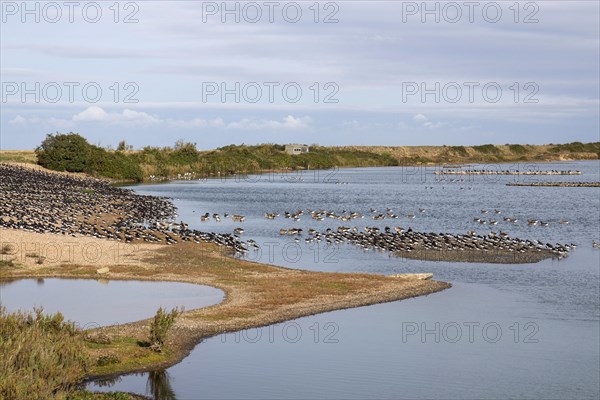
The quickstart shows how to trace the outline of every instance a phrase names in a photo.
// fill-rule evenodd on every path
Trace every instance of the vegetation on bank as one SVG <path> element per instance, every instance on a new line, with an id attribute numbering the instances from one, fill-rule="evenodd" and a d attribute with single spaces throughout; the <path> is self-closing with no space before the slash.
<path id="1" fill-rule="evenodd" d="M 108 337 L 97 333 L 90 335 L 79 329 L 72 323 L 64 320 L 63 314 L 45 315 L 42 309 L 36 309 L 32 312 L 19 311 L 10 313 L 0 306 L 0 399 L 26 400 L 33 399 L 84 400 L 129 400 L 143 398 L 138 396 L 118 392 L 102 393 L 94 393 L 79 389 L 78 386 L 94 366 L 99 367 L 120 362 L 119 358 L 112 354 L 94 354 L 94 349 L 100 343 L 106 344 L 112 342 Z M 164 346 L 167 334 L 179 313 L 176 309 L 167 314 L 160 308 L 151 326 L 150 342 L 160 342 L 160 348 Z M 146 349 L 147 354 L 153 353 L 150 349 Z"/>
<path id="2" fill-rule="evenodd" d="M 93 145 L 77 133 L 47 135 L 35 152 L 19 151 L 0 151 L 0 162 L 18 162 L 37 163 L 46 168 L 59 171 L 82 172 L 95 176 L 118 180 L 135 181 L 173 179 L 185 175 L 198 179 L 206 177 L 256 173 L 271 170 L 279 171 L 286 170 L 327 169 L 338 167 L 359 167 L 461 163 L 526 162 L 580 159 L 600 159 L 600 142 L 588 143 L 575 142 L 566 144 L 526 145 L 519 144 L 466 146 L 357 146 L 327 147 L 311 144 L 309 153 L 294 155 L 286 154 L 284 145 L 272 144 L 248 145 L 231 145 L 207 151 L 198 150 L 195 143 L 188 143 L 180 140 L 172 147 L 157 147 L 147 146 L 140 150 L 134 150 L 125 141 L 121 141 L 116 150 Z"/>
<path id="3" fill-rule="evenodd" d="M 30 150 L 0 150 L 0 163 L 14 163 L 37 164 L 37 158 L 35 152 Z"/>
<path id="4" fill-rule="evenodd" d="M 90 175 L 122 180 L 128 180 L 139 181 L 143 180 L 142 170 L 139 165 L 130 155 L 123 151 L 112 151 L 88 143 L 86 139 L 76 133 L 62 134 L 48 134 L 46 138 L 36 149 L 37 163 L 43 167 L 51 170 L 73 172 L 82 172 Z"/>
<path id="5" fill-rule="evenodd" d="M 65 398 L 85 376 L 89 366 L 89 361 L 86 355 L 82 332 L 71 323 L 65 321 L 60 313 L 53 315 L 43 315 L 41 308 L 28 313 L 22 312 L 8 313 L 4 308 L 0 308 L 0 399 L 36 399 Z"/>
<path id="6" fill-rule="evenodd" d="M 162 307 L 160 307 L 150 325 L 150 338 L 149 343 L 152 350 L 160 353 L 164 347 L 168 334 L 176 320 L 182 311 L 177 308 L 172 309 L 170 312 L 166 312 Z"/>
<path id="7" fill-rule="evenodd" d="M 534 162 L 570 160 L 600 159 L 600 142 L 586 143 L 574 142 L 565 144 L 529 145 L 514 144 L 496 145 L 488 144 L 476 146 L 397 146 L 393 147 L 387 146 L 353 146 L 339 147 L 344 149 L 368 151 L 379 154 L 387 154 L 396 159 L 399 165 L 409 165 L 477 163 L 518 162 Z"/>
<path id="8" fill-rule="evenodd" d="M 60 134 L 49 134 L 35 151 L 38 164 L 51 170 L 73 172 L 83 172 L 91 175 L 120 180 L 142 181 L 151 177 L 168 179 L 191 172 L 199 178 L 214 176 L 224 176 L 240 173 L 256 173 L 266 170 L 327 169 L 335 167 L 397 166 L 397 161 L 387 154 L 377 154 L 366 151 L 330 148 L 314 145 L 308 154 L 294 155 L 286 154 L 284 145 L 264 144 L 252 146 L 243 145 L 231 145 L 209 151 L 198 151 L 195 144 L 179 141 L 172 147 L 154 147 L 148 146 L 139 151 L 132 151 L 123 140 L 116 150 L 105 149 L 88 143 L 86 139 L 76 133 Z"/>

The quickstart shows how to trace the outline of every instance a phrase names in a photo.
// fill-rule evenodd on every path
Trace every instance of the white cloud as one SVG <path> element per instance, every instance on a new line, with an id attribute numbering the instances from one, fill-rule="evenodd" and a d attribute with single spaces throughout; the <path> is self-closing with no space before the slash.
<path id="1" fill-rule="evenodd" d="M 120 113 L 110 113 L 97 106 L 91 106 L 83 111 L 73 116 L 72 120 L 76 122 L 104 122 L 114 124 L 118 124 L 122 123 L 130 125 L 132 124 L 141 125 L 146 125 L 157 124 L 163 122 L 158 118 L 145 112 L 131 110 L 129 109 L 125 109 Z"/>
<path id="2" fill-rule="evenodd" d="M 211 126 L 216 127 L 223 127 L 225 126 L 225 122 L 220 118 L 215 118 L 217 119 L 210 120 L 209 123 Z"/>
<path id="3" fill-rule="evenodd" d="M 0 71 L 0 75 L 5 76 L 3 77 L 10 76 L 30 76 L 34 75 L 36 71 L 34 69 L 28 68 L 1 68 Z"/>
<path id="4" fill-rule="evenodd" d="M 210 119 L 194 118 L 186 120 L 182 119 L 162 119 L 158 116 L 149 114 L 145 112 L 125 109 L 121 112 L 109 112 L 98 106 L 91 106 L 67 119 L 52 118 L 44 119 L 34 117 L 27 119 L 19 115 L 9 122 L 12 125 L 24 124 L 28 122 L 61 128 L 73 128 L 79 123 L 102 123 L 114 125 L 136 126 L 161 125 L 173 128 L 182 129 L 223 128 L 246 130 L 292 130 L 297 131 L 311 129 L 313 120 L 308 116 L 298 117 L 288 115 L 280 120 L 250 118 L 246 118 L 228 123 L 221 118 Z"/>
<path id="5" fill-rule="evenodd" d="M 270 120 L 260 120 L 252 118 L 244 118 L 236 122 L 232 122 L 227 125 L 227 128 L 232 129 L 252 130 L 271 129 L 301 130 L 311 128 L 312 120 L 309 116 L 299 117 L 295 117 L 291 115 L 287 115 L 282 121 Z"/>
<path id="6" fill-rule="evenodd" d="M 170 119 L 166 121 L 168 125 L 177 128 L 188 129 L 212 127 L 214 128 L 221 127 L 225 125 L 223 119 L 219 118 L 208 120 L 200 118 L 194 118 L 189 120 L 174 120 Z"/>
<path id="7" fill-rule="evenodd" d="M 442 122 L 435 122 L 437 123 L 430 122 L 426 122 L 422 125 L 425 127 L 431 129 L 436 129 L 441 127 L 444 125 L 446 125 Z"/>
<path id="8" fill-rule="evenodd" d="M 132 110 L 126 109 L 122 112 L 122 117 L 125 121 L 130 122 L 146 124 L 154 124 L 162 122 L 160 119 L 145 112 L 140 112 Z M 121 118 L 120 114 L 115 114 L 120 120 Z"/>
<path id="9" fill-rule="evenodd" d="M 101 107 L 95 106 L 91 106 L 71 118 L 75 121 L 87 122 L 98 121 L 106 121 L 110 115 L 104 111 Z"/>
<path id="10" fill-rule="evenodd" d="M 413 116 L 413 120 L 418 121 L 427 121 L 427 117 L 424 115 L 419 113 Z"/>
<path id="11" fill-rule="evenodd" d="M 75 125 L 73 121 L 71 120 L 51 117 L 51 118 L 45 121 L 41 121 L 43 122 L 45 126 L 50 126 L 54 128 L 63 129 L 70 129 L 74 127 Z M 36 121 L 40 121 L 40 120 L 36 118 Z"/>
<path id="12" fill-rule="evenodd" d="M 23 117 L 20 115 L 18 115 L 7 123 L 11 124 L 9 125 L 16 126 L 23 126 L 27 124 L 27 120 Z"/>
<path id="13" fill-rule="evenodd" d="M 360 122 L 359 122 L 356 120 L 352 120 L 348 121 L 344 121 L 343 123 L 343 126 L 353 129 L 362 129 L 363 127 Z"/>

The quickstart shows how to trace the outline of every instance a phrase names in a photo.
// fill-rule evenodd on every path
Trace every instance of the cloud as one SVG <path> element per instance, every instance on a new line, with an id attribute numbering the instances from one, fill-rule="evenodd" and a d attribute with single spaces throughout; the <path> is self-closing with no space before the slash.
<path id="1" fill-rule="evenodd" d="M 3 77 L 10 76 L 31 76 L 35 74 L 35 70 L 28 68 L 1 68 L 0 71 L 0 75 L 5 76 Z"/>
<path id="2" fill-rule="evenodd" d="M 312 120 L 309 116 L 297 117 L 289 115 L 279 120 L 250 118 L 246 118 L 228 123 L 221 118 L 207 119 L 202 118 L 180 119 L 162 119 L 158 116 L 149 114 L 145 112 L 125 109 L 121 112 L 108 112 L 100 106 L 91 106 L 69 118 L 42 118 L 36 117 L 24 118 L 20 114 L 8 123 L 14 126 L 31 123 L 62 128 L 73 128 L 79 123 L 98 123 L 114 125 L 135 126 L 164 126 L 169 128 L 186 129 L 223 128 L 245 130 L 262 130 L 266 129 L 277 130 L 305 130 L 312 127 Z"/>
<path id="3" fill-rule="evenodd" d="M 11 124 L 9 125 L 16 126 L 23 126 L 27 124 L 27 120 L 23 117 L 20 115 L 18 115 L 7 123 Z"/>
<path id="4" fill-rule="evenodd" d="M 160 119 L 147 113 L 128 109 L 124 109 L 121 113 L 110 113 L 97 106 L 91 106 L 83 111 L 73 116 L 72 120 L 76 122 L 104 122 L 114 124 L 118 124 L 122 123 L 132 125 L 130 124 L 146 125 L 157 124 L 162 122 Z"/>
<path id="5" fill-rule="evenodd" d="M 413 116 L 413 120 L 415 121 L 422 122 L 423 127 L 430 129 L 436 129 L 441 127 L 446 124 L 442 122 L 435 122 L 429 121 L 429 120 L 424 114 L 420 113 Z"/>
<path id="6" fill-rule="evenodd" d="M 162 122 L 160 119 L 145 112 L 140 112 L 132 110 L 126 109 L 122 112 L 122 117 L 128 122 L 140 123 L 145 124 L 154 124 Z M 122 118 L 117 113 L 116 115 Z"/>
<path id="7" fill-rule="evenodd" d="M 431 129 L 436 129 L 441 127 L 445 125 L 445 123 L 441 122 L 435 122 L 437 123 L 430 122 L 426 122 L 422 125 L 425 127 Z"/>
<path id="8" fill-rule="evenodd" d="M 90 106 L 85 110 L 73 116 L 72 119 L 75 121 L 89 122 L 96 121 L 106 121 L 109 116 L 109 114 L 104 111 L 101 107 L 95 106 Z"/>
<path id="9" fill-rule="evenodd" d="M 363 129 L 364 127 L 359 121 L 355 120 L 351 120 L 349 121 L 345 121 L 343 122 L 343 126 L 353 129 Z"/>
<path id="10" fill-rule="evenodd" d="M 204 119 L 200 118 L 194 118 L 189 120 L 174 120 L 170 119 L 166 121 L 168 125 L 177 128 L 187 129 L 211 127 L 216 128 L 225 126 L 225 122 L 220 118 L 209 120 Z"/>
<path id="11" fill-rule="evenodd" d="M 142 51 L 136 47 L 126 48 L 110 47 L 102 48 L 92 47 L 84 45 L 58 46 L 52 43 L 40 44 L 27 44 L 21 43 L 19 44 L 2 46 L 5 48 L 11 50 L 15 49 L 20 51 L 27 50 L 33 53 L 42 54 L 58 57 L 80 59 L 119 59 L 142 58 L 162 57 L 162 55 L 151 51 Z"/>
<path id="12" fill-rule="evenodd" d="M 227 125 L 228 129 L 256 130 L 267 129 L 303 130 L 310 128 L 313 120 L 308 116 L 300 117 L 295 117 L 291 115 L 287 115 L 282 121 L 270 120 L 260 120 L 252 118 L 244 118 L 236 122 L 232 122 Z"/>
<path id="13" fill-rule="evenodd" d="M 52 117 L 46 121 L 42 121 L 45 126 L 51 126 L 55 128 L 62 129 L 70 129 L 74 127 L 75 125 L 73 121 L 72 120 L 56 118 Z M 36 122 L 41 121 L 37 118 L 35 118 Z"/>

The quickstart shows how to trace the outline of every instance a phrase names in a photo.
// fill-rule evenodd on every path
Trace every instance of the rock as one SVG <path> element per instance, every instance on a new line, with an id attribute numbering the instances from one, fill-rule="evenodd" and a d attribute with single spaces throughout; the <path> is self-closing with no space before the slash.
<path id="1" fill-rule="evenodd" d="M 104 267 L 102 268 L 101 268 L 97 270 L 97 274 L 106 274 L 110 271 L 108 267 Z"/>
<path id="2" fill-rule="evenodd" d="M 432 278 L 434 274 L 430 273 L 407 273 L 403 274 L 398 274 L 390 275 L 390 277 L 397 278 L 408 279 L 427 280 Z"/>

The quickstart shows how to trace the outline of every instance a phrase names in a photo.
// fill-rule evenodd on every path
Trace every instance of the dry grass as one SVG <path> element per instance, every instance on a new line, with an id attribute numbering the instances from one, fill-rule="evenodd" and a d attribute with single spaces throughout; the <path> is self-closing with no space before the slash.
<path id="1" fill-rule="evenodd" d="M 381 275 L 315 272 L 289 269 L 237 260 L 225 256 L 217 246 L 210 244 L 180 243 L 175 246 L 157 245 L 140 245 L 144 249 L 131 255 L 118 264 L 110 264 L 110 257 L 98 263 L 63 262 L 59 263 L 45 262 L 43 266 L 23 263 L 11 268 L 0 268 L 0 279 L 32 277 L 60 277 L 97 278 L 96 270 L 101 265 L 110 265 L 110 273 L 102 278 L 165 281 L 177 281 L 209 285 L 222 289 L 226 295 L 222 304 L 184 312 L 177 320 L 163 353 L 153 352 L 142 345 L 147 339 L 150 319 L 122 326 L 104 328 L 102 333 L 111 337 L 110 343 L 88 343 L 89 356 L 96 360 L 108 355 L 119 362 L 93 367 L 91 374 L 95 376 L 105 376 L 117 373 L 155 369 L 171 365 L 182 359 L 202 339 L 216 334 L 272 324 L 318 313 L 391 301 L 432 293 L 450 287 L 448 283 L 385 277 Z M 102 246 L 116 244 L 110 241 L 90 238 L 69 238 L 70 242 L 91 240 Z M 2 241 L 9 234 L 14 243 L 18 233 L 12 230 L 3 230 Z M 33 235 L 50 240 L 56 236 L 28 233 L 26 240 L 34 240 Z"/>
<path id="2" fill-rule="evenodd" d="M 598 154 L 591 152 L 552 152 L 553 145 L 522 145 L 525 153 L 515 153 L 511 151 L 510 146 L 504 145 L 495 145 L 498 154 L 485 155 L 478 151 L 472 146 L 341 146 L 340 149 L 367 151 L 379 154 L 388 154 L 399 161 L 411 165 L 415 163 L 422 164 L 453 163 L 494 162 L 519 162 L 589 160 L 598 159 Z"/>
<path id="3" fill-rule="evenodd" d="M 36 164 L 37 160 L 34 150 L 0 150 L 0 162 L 13 163 Z"/>

